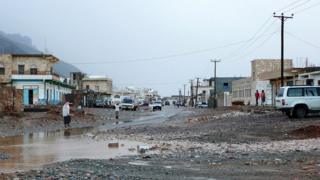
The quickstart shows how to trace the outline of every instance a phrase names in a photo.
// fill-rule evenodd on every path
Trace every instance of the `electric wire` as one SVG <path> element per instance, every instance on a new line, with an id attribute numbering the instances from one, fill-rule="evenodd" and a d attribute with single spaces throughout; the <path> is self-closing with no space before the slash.
<path id="1" fill-rule="evenodd" d="M 69 61 L 73 64 L 78 65 L 101 64 L 127 63 L 140 62 L 151 61 L 155 61 L 173 58 L 175 57 L 186 56 L 190 55 L 203 53 L 205 52 L 209 52 L 214 50 L 221 49 L 245 43 L 252 40 L 252 38 L 249 39 L 231 43 L 225 45 L 219 46 L 212 48 L 205 49 L 187 52 L 176 54 L 169 55 L 165 56 L 152 57 L 148 58 L 135 59 L 127 60 L 109 61 L 85 62 L 73 62 Z M 261 34 L 263 35 L 256 37 L 259 39 L 269 35 L 271 34 Z"/>
<path id="2" fill-rule="evenodd" d="M 285 31 L 286 34 L 294 38 L 295 39 L 300 41 L 308 45 L 317 49 L 320 49 L 320 46 L 315 45 L 315 44 L 308 41 L 299 37 L 294 34 L 287 31 Z"/>
<path id="3" fill-rule="evenodd" d="M 239 58 L 243 58 L 248 56 L 255 52 L 257 50 L 264 46 L 278 31 L 279 33 L 279 30 L 277 30 L 272 33 L 263 41 L 257 46 L 255 48 L 248 52 L 243 54 L 244 55 L 238 56 L 237 56 L 224 60 L 224 62 L 231 62 L 231 61 L 233 62 L 239 60 L 241 59 Z"/>
<path id="4" fill-rule="evenodd" d="M 303 0 L 297 0 L 281 8 L 274 12 L 276 13 L 281 12 L 283 10 L 285 10 L 290 7 L 300 2 L 301 1 Z"/>
<path id="5" fill-rule="evenodd" d="M 273 20 L 271 24 L 270 24 L 264 29 L 264 28 L 268 22 L 269 22 L 272 17 L 271 15 L 264 24 L 265 25 L 261 26 L 263 28 L 259 28 L 259 29 L 251 39 L 253 39 L 247 43 L 243 46 L 239 48 L 230 55 L 227 56 L 222 58 L 223 59 L 229 59 L 236 56 L 240 56 L 236 54 L 241 51 L 246 51 L 244 50 L 248 49 L 254 45 L 260 38 L 257 38 L 256 35 L 258 35 L 261 30 L 265 29 L 264 30 L 261 34 L 263 34 L 267 33 L 270 29 L 275 23 L 276 20 Z M 249 42 L 253 42 L 251 43 L 249 45 Z"/>
<path id="6" fill-rule="evenodd" d="M 303 2 L 285 11 L 282 13 L 286 13 L 291 11 L 295 9 L 303 6 L 310 2 L 312 0 L 307 0 Z"/>
<path id="7" fill-rule="evenodd" d="M 306 11 L 312 8 L 316 7 L 320 5 L 320 2 L 316 3 L 310 6 L 299 10 L 293 13 L 294 14 L 298 14 Z"/>

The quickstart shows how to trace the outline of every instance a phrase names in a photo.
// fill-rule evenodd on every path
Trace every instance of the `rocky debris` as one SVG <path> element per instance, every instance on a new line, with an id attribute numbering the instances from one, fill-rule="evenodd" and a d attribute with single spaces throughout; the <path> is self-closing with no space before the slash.
<path id="1" fill-rule="evenodd" d="M 216 120 L 221 119 L 227 119 L 237 117 L 243 116 L 247 116 L 251 114 L 250 113 L 240 112 L 237 111 L 233 112 L 226 113 L 219 115 L 203 116 L 195 117 L 191 117 L 187 119 L 187 123 L 207 123 L 207 122 Z"/>

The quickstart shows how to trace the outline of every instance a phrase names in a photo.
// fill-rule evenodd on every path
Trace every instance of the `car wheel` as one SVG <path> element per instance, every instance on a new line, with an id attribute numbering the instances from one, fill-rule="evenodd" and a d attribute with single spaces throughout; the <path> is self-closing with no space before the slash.
<path id="1" fill-rule="evenodd" d="M 294 116 L 297 118 L 304 118 L 307 114 L 307 108 L 304 106 L 297 106 L 294 110 Z"/>

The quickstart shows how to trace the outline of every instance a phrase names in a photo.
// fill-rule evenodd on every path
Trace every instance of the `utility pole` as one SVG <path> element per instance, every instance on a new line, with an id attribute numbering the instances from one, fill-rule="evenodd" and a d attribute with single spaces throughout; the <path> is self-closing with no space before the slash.
<path id="1" fill-rule="evenodd" d="M 196 90 L 196 96 L 195 105 L 197 105 L 198 101 L 198 92 L 199 82 L 199 78 L 195 78 L 197 79 Z"/>
<path id="2" fill-rule="evenodd" d="M 181 89 L 179 89 L 179 99 L 178 102 L 179 100 L 179 105 L 181 105 Z"/>
<path id="3" fill-rule="evenodd" d="M 287 19 L 291 19 L 293 18 L 293 14 L 290 16 L 284 16 L 283 12 L 280 16 L 276 16 L 276 14 L 275 12 L 273 17 L 278 18 L 281 20 L 281 87 L 285 86 L 284 85 L 284 23 Z"/>
<path id="4" fill-rule="evenodd" d="M 184 94 L 183 101 L 183 105 L 185 105 L 185 92 L 186 84 L 184 84 Z"/>
<path id="5" fill-rule="evenodd" d="M 194 102 L 193 91 L 193 81 L 191 78 L 190 83 L 191 92 L 190 90 L 191 93 L 190 104 L 192 108 L 194 106 Z"/>
<path id="6" fill-rule="evenodd" d="M 217 62 L 221 62 L 221 60 L 219 59 L 214 59 L 210 61 L 213 62 L 214 62 L 214 108 L 218 107 L 217 106 L 216 91 L 217 84 L 216 81 L 216 64 Z"/>

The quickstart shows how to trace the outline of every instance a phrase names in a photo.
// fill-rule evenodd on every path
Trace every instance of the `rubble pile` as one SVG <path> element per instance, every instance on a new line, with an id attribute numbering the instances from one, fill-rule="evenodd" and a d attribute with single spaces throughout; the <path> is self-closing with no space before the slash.
<path id="1" fill-rule="evenodd" d="M 234 112 L 224 113 L 220 115 L 212 115 L 206 116 L 192 117 L 188 118 L 187 121 L 188 123 L 203 122 L 207 122 L 216 120 L 221 119 L 226 119 L 238 117 L 242 116 L 246 116 L 250 115 L 250 113 L 235 111 Z"/>

